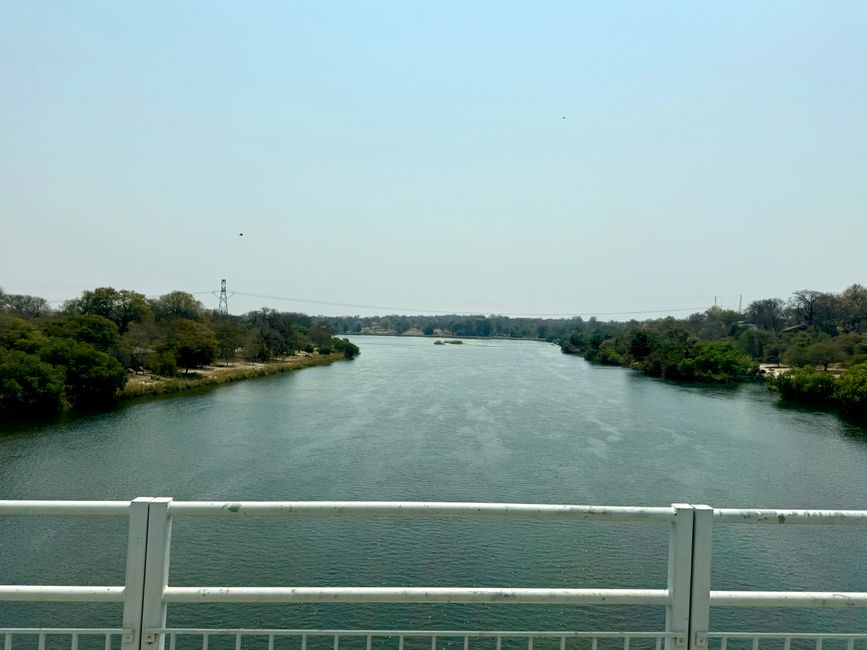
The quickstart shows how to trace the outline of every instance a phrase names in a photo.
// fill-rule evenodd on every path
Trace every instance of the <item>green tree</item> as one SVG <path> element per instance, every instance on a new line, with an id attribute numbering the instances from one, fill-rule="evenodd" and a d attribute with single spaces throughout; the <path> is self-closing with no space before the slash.
<path id="1" fill-rule="evenodd" d="M 205 325 L 191 320 L 179 319 L 173 322 L 169 332 L 168 343 L 179 365 L 187 372 L 192 368 L 200 367 L 211 363 L 218 353 L 218 342 L 212 330 Z"/>
<path id="2" fill-rule="evenodd" d="M 48 301 L 40 297 L 28 295 L 6 294 L 0 288 L 0 311 L 4 311 L 23 318 L 31 319 L 40 317 L 51 313 L 51 309 Z"/>
<path id="3" fill-rule="evenodd" d="M 227 365 L 234 356 L 236 349 L 242 346 L 245 338 L 245 328 L 233 322 L 223 321 L 225 322 L 218 322 L 213 325 L 215 335 L 218 345 L 219 356 L 223 359 Z"/>
<path id="4" fill-rule="evenodd" d="M 8 350 L 0 349 L 0 418 L 9 419 L 39 415 L 50 415 L 58 412 L 63 408 L 64 385 L 64 371 L 41 360 L 38 356 L 17 350 Z"/>
<path id="5" fill-rule="evenodd" d="M 32 323 L 19 318 L 0 315 L 0 349 L 16 350 L 32 354 L 37 353 L 45 344 L 45 338 L 42 332 Z"/>
<path id="6" fill-rule="evenodd" d="M 841 308 L 841 316 L 844 327 L 849 331 L 862 332 L 867 330 L 867 289 L 859 284 L 853 284 L 842 292 L 840 296 Z"/>
<path id="7" fill-rule="evenodd" d="M 80 314 L 61 317 L 46 324 L 45 331 L 48 336 L 67 338 L 88 343 L 101 352 L 115 354 L 119 348 L 120 338 L 117 325 L 112 321 L 102 316 L 91 314 Z"/>
<path id="8" fill-rule="evenodd" d="M 847 414 L 867 419 L 867 363 L 862 363 L 854 366 L 837 379 L 834 396 L 841 409 Z"/>
<path id="9" fill-rule="evenodd" d="M 90 344 L 69 339 L 52 338 L 40 353 L 40 357 L 45 361 L 64 370 L 66 387 L 65 392 L 67 401 L 74 407 L 103 405 L 113 402 L 118 391 L 123 388 L 128 378 L 126 370 L 115 358 L 96 349 Z"/>
<path id="10" fill-rule="evenodd" d="M 119 291 L 110 287 L 101 287 L 90 291 L 83 292 L 81 297 L 67 302 L 63 305 L 63 311 L 70 314 L 90 314 L 104 317 L 114 322 L 117 326 L 120 333 L 126 332 L 130 323 L 135 322 L 143 322 L 151 317 L 151 310 L 144 295 L 133 291 L 123 290 Z"/>
<path id="11" fill-rule="evenodd" d="M 163 374 L 154 369 L 148 361 L 149 355 L 156 354 L 156 349 L 163 333 L 152 320 L 140 323 L 131 323 L 127 332 L 122 336 L 120 348 L 123 362 L 130 368 L 137 371 L 145 365 L 158 374 Z M 154 362 L 154 366 L 160 365 Z"/>
<path id="12" fill-rule="evenodd" d="M 161 321 L 183 320 L 198 321 L 203 320 L 205 313 L 203 304 L 189 293 L 181 291 L 173 291 L 152 301 L 151 306 L 156 320 Z"/>
<path id="13" fill-rule="evenodd" d="M 321 347 L 327 344 L 331 340 L 333 333 L 326 323 L 320 321 L 314 324 L 310 329 L 308 333 L 308 336 L 317 347 Z"/>
<path id="14" fill-rule="evenodd" d="M 807 363 L 814 365 L 822 365 L 825 372 L 828 368 L 831 363 L 842 361 L 847 357 L 845 346 L 845 341 L 840 337 L 836 337 L 819 341 L 805 348 L 804 352 Z"/>
<path id="15" fill-rule="evenodd" d="M 770 347 L 774 340 L 775 335 L 770 331 L 758 329 L 746 329 L 737 337 L 737 348 L 754 359 L 761 360 L 766 360 L 766 347 Z"/>

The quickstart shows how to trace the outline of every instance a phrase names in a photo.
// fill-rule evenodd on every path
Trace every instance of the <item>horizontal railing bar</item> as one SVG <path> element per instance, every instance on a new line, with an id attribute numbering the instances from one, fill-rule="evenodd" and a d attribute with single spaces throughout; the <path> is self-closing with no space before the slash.
<path id="1" fill-rule="evenodd" d="M 117 586 L 68 586 L 0 585 L 0 601 L 37 602 L 122 602 L 124 598 L 125 588 Z"/>
<path id="2" fill-rule="evenodd" d="M 710 605 L 718 607 L 783 607 L 806 608 L 836 608 L 851 607 L 856 608 L 867 607 L 867 592 L 784 592 L 762 591 L 710 591 Z"/>
<path id="3" fill-rule="evenodd" d="M 130 501 L 74 501 L 52 500 L 0 500 L 0 515 L 80 516 L 127 516 L 129 512 Z"/>
<path id="4" fill-rule="evenodd" d="M 168 506 L 170 514 L 184 516 L 373 516 L 400 517 L 488 517 L 508 519 L 580 521 L 648 522 L 666 523 L 674 520 L 675 512 L 672 507 L 635 507 L 496 503 L 356 501 L 238 502 L 195 502 L 173 501 Z"/>
<path id="5" fill-rule="evenodd" d="M 805 639 L 809 640 L 822 639 L 832 640 L 867 639 L 867 633 L 779 633 L 769 632 L 761 633 L 739 632 L 725 633 L 727 632 L 709 632 L 701 635 L 708 638 L 722 638 L 739 639 L 743 638 L 790 639 Z"/>
<path id="6" fill-rule="evenodd" d="M 719 523 L 736 524 L 761 524 L 784 525 L 792 524 L 805 525 L 867 525 L 867 510 L 797 510 L 775 509 L 714 509 L 714 520 Z"/>
<path id="7" fill-rule="evenodd" d="M 51 635 L 68 635 L 72 634 L 83 635 L 97 635 L 101 636 L 108 635 L 122 635 L 127 631 L 117 628 L 0 628 L 0 634 L 25 635 L 36 635 L 40 634 Z"/>
<path id="8" fill-rule="evenodd" d="M 145 630 L 149 633 L 187 635 L 207 634 L 215 636 L 228 635 L 254 636 L 258 635 L 279 636 L 338 636 L 345 637 L 372 636 L 376 637 L 389 636 L 428 637 L 432 636 L 445 637 L 524 637 L 528 636 L 541 637 L 574 637 L 587 638 L 591 637 L 608 638 L 673 638 L 683 634 L 667 632 L 570 631 L 522 631 L 518 630 L 498 631 L 454 630 L 373 630 L 341 629 L 328 630 L 298 629 L 259 629 L 245 628 L 223 629 L 197 628 L 162 628 Z"/>
<path id="9" fill-rule="evenodd" d="M 494 604 L 562 604 L 585 605 L 668 605 L 672 601 L 667 589 L 544 589 L 516 588 L 432 588 L 330 587 L 165 587 L 163 597 L 164 603 L 319 603 L 324 602 L 347 603 L 471 603 Z"/>

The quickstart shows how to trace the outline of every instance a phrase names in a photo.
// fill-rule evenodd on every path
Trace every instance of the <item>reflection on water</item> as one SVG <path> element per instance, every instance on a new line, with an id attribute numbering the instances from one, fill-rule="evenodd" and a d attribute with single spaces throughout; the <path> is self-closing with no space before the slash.
<path id="1" fill-rule="evenodd" d="M 227 386 L 187 397 L 146 401 L 103 414 L 4 429 L 0 439 L 0 498 L 126 499 L 146 495 L 193 499 L 373 499 L 665 505 L 675 502 L 707 503 L 719 507 L 867 508 L 867 442 L 856 427 L 830 414 L 784 408 L 760 385 L 712 387 L 666 383 L 622 369 L 595 367 L 540 342 L 470 341 L 461 346 L 432 346 L 429 339 L 356 338 L 364 353 L 356 361 Z M 667 530 L 655 525 L 569 525 L 483 521 L 299 520 L 195 520 L 176 521 L 171 582 L 178 585 L 354 585 L 662 587 L 666 581 Z M 664 615 L 659 609 L 482 606 L 254 605 L 209 607 L 171 606 L 169 623 L 229 626 L 624 629 L 660 628 Z M 715 531 L 713 583 L 715 589 L 867 590 L 867 536 L 863 529 L 728 526 Z M 125 524 L 117 519 L 0 519 L 0 584 L 119 584 L 124 576 Z M 867 630 L 864 611 L 719 611 L 712 617 L 715 628 L 826 629 L 836 620 L 847 630 Z M 0 605 L 0 625 L 114 624 L 116 606 Z"/>

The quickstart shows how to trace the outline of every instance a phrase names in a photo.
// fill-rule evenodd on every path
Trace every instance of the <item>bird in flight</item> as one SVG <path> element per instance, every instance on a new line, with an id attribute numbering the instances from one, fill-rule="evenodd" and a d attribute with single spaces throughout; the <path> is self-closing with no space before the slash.
<path id="1" fill-rule="evenodd" d="M 239 233 L 239 236 L 243 236 L 243 233 Z"/>

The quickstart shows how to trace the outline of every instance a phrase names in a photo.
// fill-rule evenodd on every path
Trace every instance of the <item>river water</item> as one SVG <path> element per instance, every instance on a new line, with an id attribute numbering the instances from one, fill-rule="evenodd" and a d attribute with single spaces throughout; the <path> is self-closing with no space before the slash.
<path id="1" fill-rule="evenodd" d="M 674 502 L 706 503 L 716 507 L 867 508 L 867 438 L 864 431 L 829 414 L 782 407 L 762 385 L 713 387 L 667 383 L 621 368 L 595 367 L 546 343 L 473 339 L 461 345 L 433 346 L 430 339 L 355 337 L 363 353 L 354 361 L 225 386 L 201 394 L 144 401 L 98 415 L 0 429 L 0 499 L 128 499 L 140 496 L 227 500 L 445 500 L 666 506 Z M 665 587 L 667 558 L 666 526 L 423 520 L 177 520 L 174 527 L 171 585 Z M 665 615 L 658 608 L 316 605 L 294 606 L 188 606 L 169 607 L 169 625 L 308 627 L 390 627 L 552 629 L 660 629 Z M 863 528 L 727 526 L 715 530 L 713 589 L 867 591 L 867 531 Z M 126 523 L 112 519 L 0 518 L 0 584 L 122 584 Z M 867 609 L 843 611 L 713 610 L 715 629 L 833 629 L 867 632 Z M 117 606 L 1 604 L 0 625 L 118 625 Z"/>

